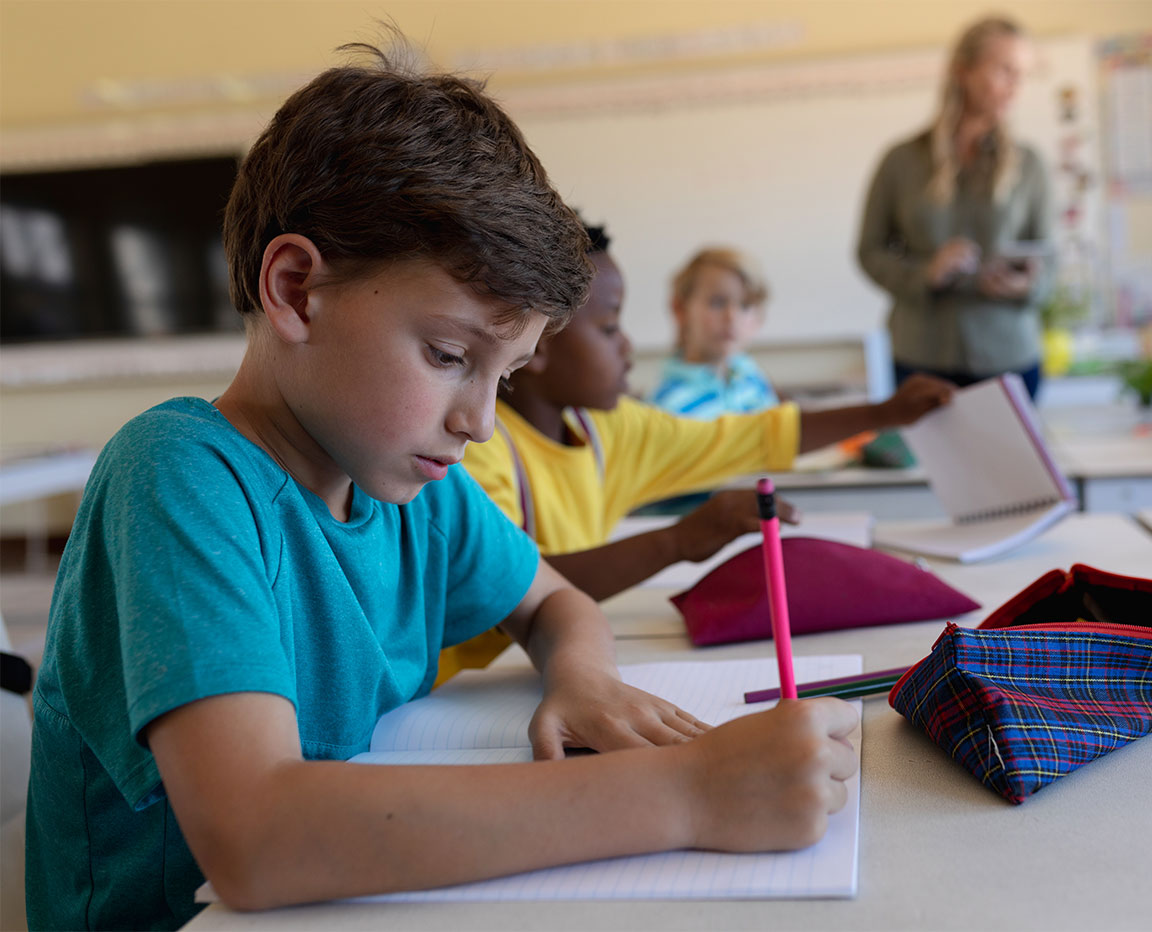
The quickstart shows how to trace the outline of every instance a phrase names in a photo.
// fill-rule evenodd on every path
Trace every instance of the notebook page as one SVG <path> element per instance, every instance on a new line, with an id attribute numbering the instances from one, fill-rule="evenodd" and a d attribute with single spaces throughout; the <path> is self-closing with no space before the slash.
<path id="1" fill-rule="evenodd" d="M 374 730 L 370 745 L 370 752 L 529 747 L 528 725 L 542 696 L 539 678 L 534 670 L 464 670 L 434 692 L 381 716 Z M 778 685 L 774 656 L 766 651 L 764 660 L 691 661 L 623 666 L 619 669 L 624 681 L 668 700 L 705 721 L 716 725 L 758 707 L 744 706 L 743 692 Z M 797 682 L 820 680 L 853 673 L 824 672 L 859 660 L 853 654 L 794 658 Z M 749 681 L 747 690 L 738 684 Z"/>
<path id="2" fill-rule="evenodd" d="M 1073 502 L 1061 501 L 1042 510 L 1007 517 L 960 523 L 909 521 L 883 522 L 877 527 L 877 545 L 924 555 L 944 557 L 964 562 L 977 562 L 1005 553 L 1035 537 L 1073 510 Z"/>
<path id="3" fill-rule="evenodd" d="M 596 899 L 698 899 L 702 898 L 853 897 L 857 890 L 860 783 L 858 773 L 849 783 L 846 807 L 831 817 L 827 831 L 820 843 L 797 852 L 738 854 L 698 851 L 679 851 L 591 862 L 433 890 L 358 898 L 362 902 L 445 902 Z M 766 654 L 764 658 L 751 660 L 671 662 L 622 666 L 621 671 L 626 681 L 660 695 L 706 720 L 719 723 L 770 707 L 775 703 L 743 704 L 743 692 L 780 685 L 774 658 Z M 796 678 L 800 683 L 861 673 L 861 657 L 854 655 L 795 657 Z M 850 739 L 859 759 L 861 737 L 859 727 Z M 197 898 L 211 897 L 211 891 L 202 889 Z M 447 689 L 460 675 L 439 690 Z M 476 762 L 473 756 L 461 762 Z"/>
<path id="4" fill-rule="evenodd" d="M 915 424 L 903 429 L 901 433 L 928 476 L 932 489 L 953 520 L 1018 509 L 1067 498 L 1062 482 L 1050 470 L 1050 464 L 1036 445 L 1040 434 L 1033 436 L 1000 379 L 990 379 L 957 391 L 951 404 L 929 413 Z"/>

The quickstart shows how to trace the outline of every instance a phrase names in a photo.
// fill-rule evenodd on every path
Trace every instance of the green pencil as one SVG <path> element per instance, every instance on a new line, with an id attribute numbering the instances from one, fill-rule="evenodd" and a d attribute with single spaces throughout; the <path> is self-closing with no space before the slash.
<path id="1" fill-rule="evenodd" d="M 800 699 L 829 696 L 841 698 L 857 698 L 889 691 L 907 670 L 907 666 L 824 681 L 820 681 L 799 685 L 796 696 Z M 768 701 L 780 698 L 780 688 L 772 688 L 744 693 L 745 703 Z"/>

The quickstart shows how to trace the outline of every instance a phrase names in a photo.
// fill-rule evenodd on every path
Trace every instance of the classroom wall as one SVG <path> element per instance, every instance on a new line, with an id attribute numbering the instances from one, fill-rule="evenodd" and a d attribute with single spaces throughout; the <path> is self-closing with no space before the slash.
<path id="1" fill-rule="evenodd" d="M 884 301 L 856 272 L 850 247 L 864 183 L 885 143 L 928 117 L 942 51 L 963 25 L 990 10 L 982 0 L 809 0 L 680 2 L 549 0 L 433 0 L 374 4 L 339 0 L 4 0 L 0 5 L 0 166 L 131 159 L 156 155 L 241 149 L 289 91 L 337 59 L 336 45 L 378 35 L 372 18 L 389 17 L 437 66 L 490 74 L 490 87 L 518 118 L 564 193 L 596 221 L 608 221 L 629 283 L 628 324 L 641 348 L 655 358 L 669 339 L 663 292 L 668 271 L 701 240 L 736 239 L 759 254 L 774 285 L 766 339 L 826 338 L 834 343 L 877 327 Z M 3 376 L 13 352 L 0 357 L 0 448 L 57 443 L 100 444 L 118 424 L 154 400 L 193 387 L 224 385 L 218 370 L 13 386 Z M 1028 93 L 1050 95 L 1053 80 L 1070 75 L 1088 82 L 1085 61 L 1096 37 L 1152 31 L 1152 4 L 1142 0 L 1009 0 L 997 8 L 1024 21 L 1048 52 L 1048 66 Z M 861 95 L 822 81 L 840 68 L 897 70 L 912 61 L 912 81 Z M 677 98 L 683 86 L 722 87 L 734 75 L 765 82 L 776 90 L 690 101 Z M 798 92 L 780 93 L 781 79 L 805 74 Z M 604 102 L 623 94 L 629 106 Z"/>
<path id="2" fill-rule="evenodd" d="M 498 65 L 492 86 L 506 88 L 562 80 L 584 73 L 636 74 L 672 67 L 689 70 L 724 63 L 771 62 L 945 45 L 966 22 L 996 9 L 1020 18 L 1037 36 L 1084 35 L 1101 36 L 1144 31 L 1152 25 L 1152 10 L 1146 0 L 811 0 L 688 0 L 589 2 L 585 0 L 399 0 L 382 4 L 351 0 L 147 0 L 5 0 L 0 6 L 0 129 L 72 120 L 96 120 L 118 111 L 189 111 L 209 101 L 166 98 L 131 104 L 116 91 L 134 83 L 222 78 L 216 102 L 241 104 L 255 92 L 243 82 L 244 77 L 313 71 L 333 61 L 332 49 L 345 42 L 372 37 L 371 19 L 389 17 L 439 65 L 457 68 L 487 61 Z"/>

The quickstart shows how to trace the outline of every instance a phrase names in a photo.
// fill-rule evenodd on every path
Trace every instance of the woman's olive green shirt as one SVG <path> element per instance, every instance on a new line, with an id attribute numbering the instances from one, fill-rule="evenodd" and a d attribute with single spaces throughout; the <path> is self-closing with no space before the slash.
<path id="1" fill-rule="evenodd" d="M 1029 294 L 1019 300 L 993 299 L 979 293 L 974 275 L 965 277 L 942 289 L 934 289 L 926 283 L 926 270 L 933 255 L 949 239 L 962 236 L 975 242 L 987 258 L 1018 242 L 1051 244 L 1048 185 L 1044 168 L 1035 151 L 1020 144 L 1011 183 L 995 200 L 989 196 L 978 169 L 960 174 L 952 203 L 937 204 L 928 193 L 931 163 L 927 133 L 891 148 L 882 160 L 869 189 L 858 245 L 858 259 L 866 274 L 894 299 L 888 320 L 894 360 L 907 366 L 981 377 L 1030 368 L 1040 359 L 1040 327 L 1038 304 L 1046 292 L 1053 265 L 1051 252 L 1041 261 Z"/>

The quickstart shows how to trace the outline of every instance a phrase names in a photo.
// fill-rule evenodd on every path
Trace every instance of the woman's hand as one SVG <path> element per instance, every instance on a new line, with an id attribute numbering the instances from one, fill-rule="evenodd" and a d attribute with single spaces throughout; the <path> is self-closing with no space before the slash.
<path id="1" fill-rule="evenodd" d="M 1028 259 L 1020 263 L 1012 263 L 1000 258 L 996 258 L 983 263 L 977 281 L 977 286 L 981 293 L 991 298 L 1011 300 L 1018 300 L 1027 296 L 1031 290 L 1037 269 L 1035 260 Z"/>
<path id="2" fill-rule="evenodd" d="M 976 274 L 980 268 L 980 246 L 965 237 L 955 237 L 945 242 L 937 251 L 928 264 L 926 275 L 929 286 L 936 290 L 947 287 L 962 275 Z"/>

